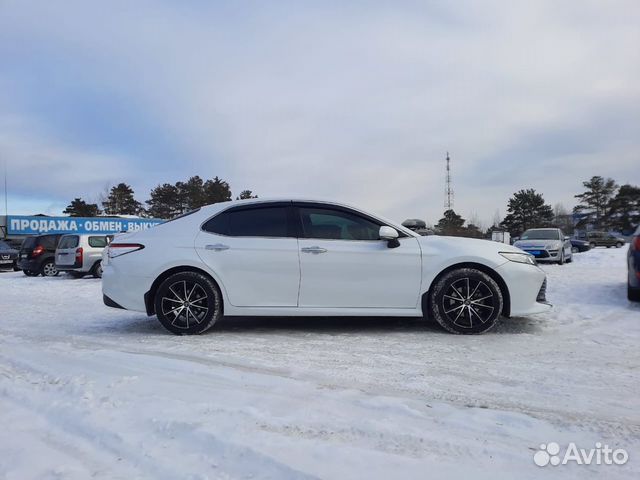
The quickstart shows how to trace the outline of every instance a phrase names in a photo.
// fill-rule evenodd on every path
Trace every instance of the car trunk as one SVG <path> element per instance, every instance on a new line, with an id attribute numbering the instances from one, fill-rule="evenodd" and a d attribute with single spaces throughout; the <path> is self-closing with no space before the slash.
<path id="1" fill-rule="evenodd" d="M 20 259 L 26 259 L 30 258 L 33 251 L 37 245 L 37 237 L 27 237 L 23 242 L 19 251 L 20 255 Z"/>

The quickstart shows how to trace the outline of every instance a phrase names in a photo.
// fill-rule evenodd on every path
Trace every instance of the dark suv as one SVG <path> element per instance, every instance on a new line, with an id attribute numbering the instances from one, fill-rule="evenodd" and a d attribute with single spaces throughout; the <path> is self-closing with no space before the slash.
<path id="1" fill-rule="evenodd" d="M 48 276 L 55 276 L 59 273 L 55 265 L 55 251 L 62 234 L 49 234 L 44 235 L 27 237 L 23 242 L 20 250 L 20 254 L 18 266 L 22 269 L 25 275 L 30 276 L 35 276 L 39 275 Z"/>
<path id="2" fill-rule="evenodd" d="M 629 248 L 627 257 L 628 263 L 628 283 L 627 285 L 628 299 L 632 301 L 640 301 L 640 226 L 639 226 L 630 240 Z"/>
<path id="3" fill-rule="evenodd" d="M 12 269 L 15 271 L 20 270 L 17 266 L 18 250 L 14 249 L 7 243 L 1 240 L 0 241 L 0 270 L 5 269 Z"/>
<path id="4" fill-rule="evenodd" d="M 605 246 L 608 248 L 614 246 L 618 248 L 622 247 L 625 243 L 625 239 L 609 233 L 605 232 L 588 232 L 586 236 L 586 240 L 588 241 L 591 248 L 594 248 L 598 246 Z"/>

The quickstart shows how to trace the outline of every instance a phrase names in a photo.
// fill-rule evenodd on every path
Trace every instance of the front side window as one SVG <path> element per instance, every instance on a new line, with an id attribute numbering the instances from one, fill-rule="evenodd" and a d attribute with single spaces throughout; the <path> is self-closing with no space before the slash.
<path id="1" fill-rule="evenodd" d="M 287 207 L 283 206 L 275 207 L 264 207 L 233 209 L 220 213 L 208 221 L 203 225 L 203 229 L 209 232 L 228 236 L 247 237 L 285 237 L 292 236 L 288 234 Z"/>
<path id="2" fill-rule="evenodd" d="M 303 233 L 304 238 L 344 240 L 378 240 L 380 225 L 362 216 L 349 212 L 317 207 L 300 207 L 299 210 Z"/>

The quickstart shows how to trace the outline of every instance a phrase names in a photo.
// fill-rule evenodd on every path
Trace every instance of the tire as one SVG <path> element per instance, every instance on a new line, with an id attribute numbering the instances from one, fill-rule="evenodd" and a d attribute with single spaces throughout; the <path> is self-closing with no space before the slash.
<path id="1" fill-rule="evenodd" d="M 40 273 L 29 270 L 23 270 L 23 272 L 26 276 L 30 277 L 34 277 L 40 275 L 38 274 Z"/>
<path id="2" fill-rule="evenodd" d="M 102 278 L 102 270 L 101 261 L 99 261 L 92 267 L 91 274 L 92 274 L 94 278 Z"/>
<path id="3" fill-rule="evenodd" d="M 621 248 L 623 245 L 623 243 L 619 242 L 615 244 L 616 248 Z"/>
<path id="4" fill-rule="evenodd" d="M 629 285 L 627 285 L 627 296 L 629 301 L 640 302 L 640 288 L 633 288 Z"/>
<path id="5" fill-rule="evenodd" d="M 55 266 L 55 263 L 52 261 L 46 261 L 42 266 L 41 268 L 41 272 L 42 276 L 49 277 L 56 276 L 60 273 L 59 272 Z"/>
<path id="6" fill-rule="evenodd" d="M 503 296 L 499 286 L 490 276 L 479 270 L 471 268 L 462 268 L 448 272 L 438 279 L 429 294 L 429 312 L 439 325 L 449 332 L 457 334 L 479 334 L 484 333 L 491 329 L 496 323 L 503 307 Z"/>
<path id="7" fill-rule="evenodd" d="M 556 262 L 560 265 L 564 265 L 565 262 L 564 251 L 563 249 L 560 254 L 560 258 L 558 262 Z"/>
<path id="8" fill-rule="evenodd" d="M 573 253 L 564 261 L 567 263 L 572 263 L 573 259 Z"/>
<path id="9" fill-rule="evenodd" d="M 156 315 L 163 327 L 172 333 L 179 335 L 188 335 L 201 334 L 211 328 L 222 315 L 222 297 L 219 289 L 212 279 L 198 272 L 181 272 L 172 275 L 163 281 L 155 294 L 154 303 Z M 194 295 L 198 295 L 196 301 L 192 299 Z"/>
<path id="10" fill-rule="evenodd" d="M 577 247 L 572 247 L 572 253 L 579 253 L 579 248 Z"/>
<path id="11" fill-rule="evenodd" d="M 589 245 L 591 249 L 592 249 L 596 248 L 596 244 L 594 242 L 590 242 Z"/>

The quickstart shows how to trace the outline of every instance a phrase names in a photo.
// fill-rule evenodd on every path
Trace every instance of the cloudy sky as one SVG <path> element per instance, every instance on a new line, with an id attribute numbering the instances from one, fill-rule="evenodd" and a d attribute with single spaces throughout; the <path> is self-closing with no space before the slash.
<path id="1" fill-rule="evenodd" d="M 475 215 L 489 225 L 497 208 L 504 215 L 508 197 L 520 188 L 536 188 L 551 203 L 573 204 L 573 194 L 581 192 L 581 181 L 593 175 L 611 176 L 621 183 L 640 184 L 640 3 L 636 1 L 389 1 L 319 2 L 125 1 L 121 2 L 0 0 L 0 161 L 8 165 L 10 214 L 60 213 L 75 195 L 94 201 L 107 184 L 130 182 L 142 202 L 155 185 L 197 175 L 226 178 L 235 194 L 249 188 L 263 197 L 292 195 L 343 200 L 399 220 L 415 216 L 435 223 L 443 211 L 445 153 L 451 151 L 456 211 L 467 217 Z"/>

